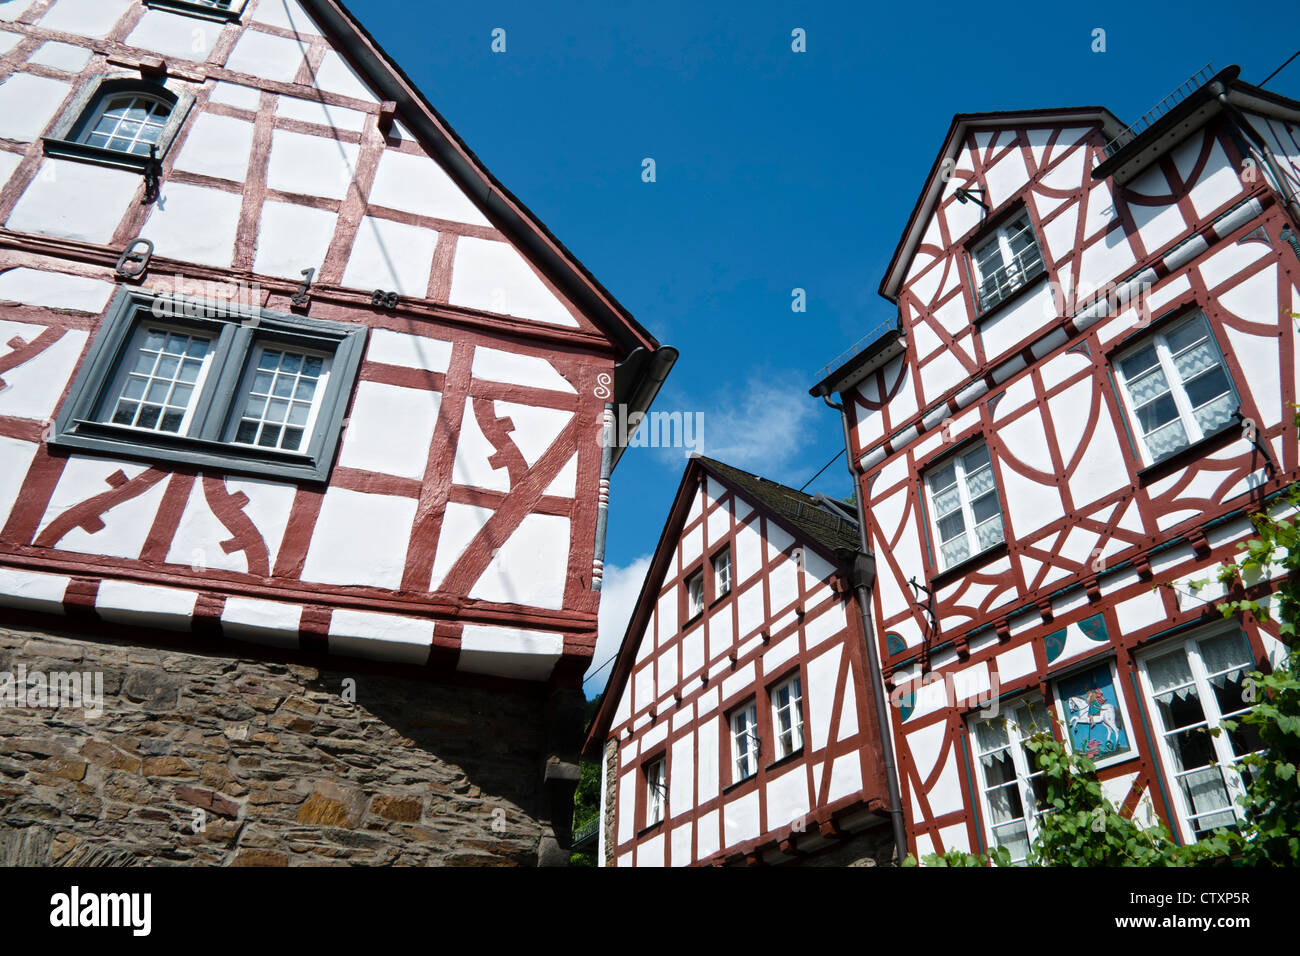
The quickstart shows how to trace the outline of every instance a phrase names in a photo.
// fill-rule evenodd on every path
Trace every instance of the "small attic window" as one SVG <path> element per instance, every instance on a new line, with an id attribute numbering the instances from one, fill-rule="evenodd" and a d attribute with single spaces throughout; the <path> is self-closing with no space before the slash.
<path id="1" fill-rule="evenodd" d="M 45 153 L 51 156 L 144 171 L 154 168 L 166 154 L 193 102 L 192 93 L 171 91 L 165 83 L 142 78 L 138 75 L 117 75 L 87 84 L 60 118 L 44 141 Z"/>
<path id="2" fill-rule="evenodd" d="M 1043 273 L 1044 264 L 1028 212 L 1022 209 L 998 225 L 994 230 L 971 248 L 970 258 L 974 269 L 980 313 L 988 312 Z"/>
<path id="3" fill-rule="evenodd" d="M 144 0 L 146 7 L 222 22 L 228 22 L 238 20 L 247 0 Z"/>

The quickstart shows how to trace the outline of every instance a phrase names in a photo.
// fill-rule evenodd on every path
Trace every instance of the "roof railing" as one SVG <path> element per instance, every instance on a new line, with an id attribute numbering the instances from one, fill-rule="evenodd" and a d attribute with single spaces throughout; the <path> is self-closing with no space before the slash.
<path id="1" fill-rule="evenodd" d="M 1123 130 L 1104 147 L 1108 157 L 1113 155 L 1136 138 L 1211 78 L 1214 74 L 1212 65 L 1207 63 L 1149 110 L 1134 123 Z"/>
<path id="2" fill-rule="evenodd" d="M 882 320 L 875 325 L 859 340 L 830 363 L 822 368 L 817 375 L 819 381 L 829 378 L 831 374 L 844 365 L 857 355 L 867 350 L 873 345 L 888 335 L 897 333 L 899 329 L 899 318 L 896 314 Z"/>

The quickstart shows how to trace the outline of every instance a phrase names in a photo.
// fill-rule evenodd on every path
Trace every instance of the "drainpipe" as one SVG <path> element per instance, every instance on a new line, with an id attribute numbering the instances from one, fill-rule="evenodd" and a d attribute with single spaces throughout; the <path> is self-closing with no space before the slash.
<path id="1" fill-rule="evenodd" d="M 1287 192 L 1287 180 L 1278 166 L 1271 150 L 1266 141 L 1250 123 L 1247 117 L 1230 102 L 1225 88 L 1222 83 L 1216 81 L 1212 86 L 1218 101 L 1238 133 L 1255 145 L 1269 170 L 1276 185 L 1275 190 L 1282 200 L 1284 207 L 1291 216 L 1295 228 L 1300 230 L 1300 202 L 1295 195 Z"/>
<path id="2" fill-rule="evenodd" d="M 862 493 L 850 438 L 847 412 L 843 405 L 832 402 L 824 391 L 822 395 L 824 403 L 840 413 L 849 472 L 852 478 L 859 530 L 859 550 L 854 559 L 851 574 L 868 651 L 867 655 L 889 799 L 889 811 L 896 848 L 896 859 L 900 866 L 907 854 L 907 844 L 901 797 L 890 730 L 889 716 L 871 612 L 871 590 L 875 576 L 875 560 L 868 543 Z"/>

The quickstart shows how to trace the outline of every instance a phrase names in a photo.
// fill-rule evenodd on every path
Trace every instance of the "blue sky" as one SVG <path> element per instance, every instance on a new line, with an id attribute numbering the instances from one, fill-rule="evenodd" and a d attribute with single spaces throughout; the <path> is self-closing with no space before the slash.
<path id="1" fill-rule="evenodd" d="M 659 340 L 682 354 L 655 408 L 704 412 L 704 452 L 798 488 L 842 447 L 836 415 L 806 395 L 820 368 L 893 310 L 875 291 L 954 112 L 1100 104 L 1130 123 L 1205 63 L 1241 65 L 1243 79 L 1258 84 L 1300 46 L 1300 6 L 1200 2 L 978 5 L 935 2 L 900 4 L 745 2 L 712 9 L 695 1 L 426 4 L 400 0 L 353 0 L 358 15 L 483 161 Z M 631 449 L 615 473 L 599 663 L 614 651 L 684 465 L 683 451 Z M 809 489 L 847 495 L 850 481 L 841 459 Z M 1270 82 L 1268 89 L 1300 98 L 1299 59 Z M 806 289 L 807 312 L 791 312 L 791 289 Z M 806 53 L 791 50 L 793 29 L 806 31 Z M 643 159 L 655 159 L 656 182 L 642 182 Z M 495 28 L 505 29 L 506 52 L 490 50 Z M 1091 51 L 1097 28 L 1105 30 L 1106 52 Z M 608 668 L 586 685 L 589 696 L 599 692 Z"/>

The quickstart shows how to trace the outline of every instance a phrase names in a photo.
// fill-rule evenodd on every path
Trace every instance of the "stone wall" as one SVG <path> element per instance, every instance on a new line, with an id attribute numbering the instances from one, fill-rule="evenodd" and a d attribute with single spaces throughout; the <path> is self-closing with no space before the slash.
<path id="1" fill-rule="evenodd" d="M 536 865 L 546 828 L 540 769 L 546 730 L 543 695 L 450 685 L 334 658 L 320 664 L 263 659 L 259 648 L 200 643 L 186 635 L 176 644 L 95 635 L 91 638 L 0 626 L 0 672 L 26 673 L 102 672 L 105 713 L 96 719 L 79 710 L 0 706 L 0 864 L 53 865 L 183 864 L 280 866 L 309 864 Z M 348 680 L 355 682 L 355 703 L 344 698 Z"/>
<path id="2" fill-rule="evenodd" d="M 604 783 L 604 795 L 605 815 L 601 823 L 603 830 L 605 852 L 604 859 L 604 866 L 612 866 L 616 844 L 616 815 L 618 775 L 618 741 L 611 738 L 605 742 L 604 759 L 605 776 Z"/>

